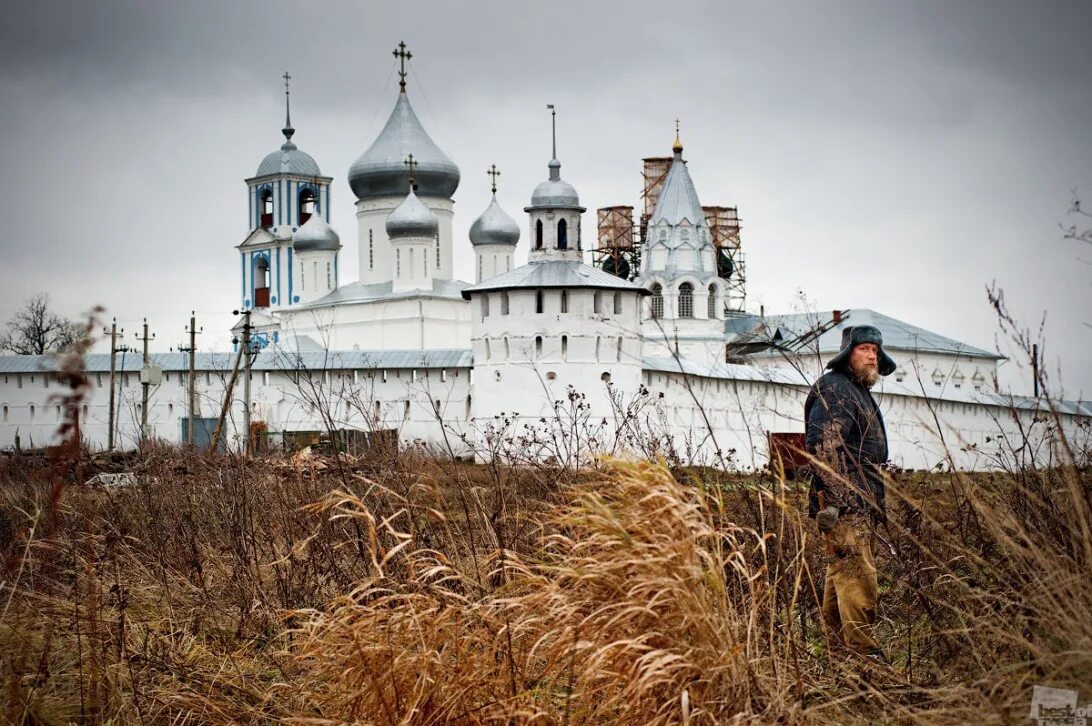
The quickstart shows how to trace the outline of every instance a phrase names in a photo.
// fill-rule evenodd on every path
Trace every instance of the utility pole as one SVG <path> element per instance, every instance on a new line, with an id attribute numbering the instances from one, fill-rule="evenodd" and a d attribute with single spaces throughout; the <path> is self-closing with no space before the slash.
<path id="1" fill-rule="evenodd" d="M 251 348 L 251 310 L 242 311 L 244 318 L 242 344 L 242 348 L 245 359 L 245 370 L 243 391 L 244 403 L 244 411 L 243 424 L 245 439 L 244 454 L 249 456 L 251 452 L 251 375 L 253 359 Z"/>
<path id="2" fill-rule="evenodd" d="M 115 424 L 116 412 L 115 393 L 116 359 L 117 353 L 130 350 L 126 345 L 118 346 L 117 342 L 119 334 L 124 338 L 124 329 L 118 330 L 115 317 L 114 317 L 109 331 L 110 337 L 110 368 L 109 391 L 108 426 L 108 451 L 113 451 L 115 443 Z"/>
<path id="3" fill-rule="evenodd" d="M 195 313 L 191 310 L 191 317 L 188 329 L 190 339 L 188 347 L 184 346 L 177 347 L 182 352 L 188 352 L 189 356 L 188 377 L 188 408 L 187 445 L 193 448 L 195 437 L 194 431 L 195 425 L 196 397 L 195 384 L 195 357 L 196 345 L 195 336 L 204 331 L 196 329 Z"/>
<path id="4" fill-rule="evenodd" d="M 141 434 L 140 438 L 142 446 L 146 440 L 148 427 L 148 404 L 150 384 L 148 379 L 147 370 L 149 363 L 149 352 L 148 345 L 149 341 L 154 339 L 154 334 L 149 337 L 148 332 L 148 325 L 145 317 L 143 321 L 143 334 L 141 338 L 143 345 L 142 382 Z"/>

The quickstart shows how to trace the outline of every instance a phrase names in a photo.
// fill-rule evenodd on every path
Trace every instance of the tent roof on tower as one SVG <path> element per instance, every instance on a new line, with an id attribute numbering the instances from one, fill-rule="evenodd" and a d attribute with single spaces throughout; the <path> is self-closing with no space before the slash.
<path id="1" fill-rule="evenodd" d="M 283 312 L 323 308 L 330 306 L 345 305 L 421 297 L 452 300 L 460 300 L 461 292 L 469 283 L 456 280 L 433 279 L 428 289 L 416 289 L 399 292 L 392 292 L 392 281 L 366 284 L 358 282 L 345 285 L 318 299 L 305 304 L 297 305 Z"/>
<path id="2" fill-rule="evenodd" d="M 651 294 L 646 288 L 577 261 L 556 260 L 531 262 L 513 270 L 483 281 L 462 291 L 463 298 L 470 299 L 470 294 L 498 290 L 560 288 L 588 288 L 636 292 L 643 295 Z"/>
<path id="3" fill-rule="evenodd" d="M 669 225 L 678 225 L 685 219 L 692 225 L 706 225 L 705 217 L 695 188 L 681 153 L 681 146 L 674 153 L 673 161 L 663 185 L 656 207 L 649 221 L 650 226 L 665 220 Z"/>
<path id="4" fill-rule="evenodd" d="M 460 180 L 460 170 L 431 139 L 416 116 L 405 92 L 400 95 L 385 126 L 369 148 L 354 162 L 349 171 L 349 184 L 359 200 L 390 196 L 405 197 L 409 189 L 406 162 L 407 157 L 412 154 L 416 162 L 415 173 L 419 196 L 450 198 L 457 188 Z"/>

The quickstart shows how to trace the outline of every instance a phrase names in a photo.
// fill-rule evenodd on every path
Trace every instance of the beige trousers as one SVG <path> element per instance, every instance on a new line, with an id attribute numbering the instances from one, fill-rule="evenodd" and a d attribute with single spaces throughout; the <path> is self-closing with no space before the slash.
<path id="1" fill-rule="evenodd" d="M 872 533 L 864 516 L 850 515 L 825 536 L 831 560 L 826 569 L 822 613 L 831 639 L 838 645 L 843 645 L 859 653 L 881 652 L 872 632 L 872 626 L 875 620 L 878 595 L 877 575 L 872 552 Z"/>

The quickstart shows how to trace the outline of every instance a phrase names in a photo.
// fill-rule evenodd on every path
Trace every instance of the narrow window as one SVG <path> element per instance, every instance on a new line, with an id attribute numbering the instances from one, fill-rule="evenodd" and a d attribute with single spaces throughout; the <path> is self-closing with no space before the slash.
<path id="1" fill-rule="evenodd" d="M 410 400 L 405 400 L 404 403 L 404 419 L 408 419 L 410 411 Z"/>
<path id="2" fill-rule="evenodd" d="M 396 249 L 396 277 L 401 277 L 401 268 L 400 249 Z"/>
<path id="3" fill-rule="evenodd" d="M 622 314 L 622 296 L 620 292 L 614 293 L 613 306 L 613 312 L 616 316 Z"/>
<path id="4" fill-rule="evenodd" d="M 535 228 L 535 249 L 542 249 L 543 245 L 543 225 L 541 220 L 537 220 Z"/>
<path id="5" fill-rule="evenodd" d="M 595 291 L 593 297 L 593 313 L 597 314 L 601 314 L 601 299 L 602 293 L 599 291 Z"/>
<path id="6" fill-rule="evenodd" d="M 8 422 L 9 412 L 9 408 L 6 404 L 3 407 L 3 415 L 2 417 L 4 422 Z"/>
<path id="7" fill-rule="evenodd" d="M 313 286 L 317 291 L 318 287 L 318 264 L 316 260 L 313 264 Z"/>
<path id="8" fill-rule="evenodd" d="M 368 248 L 369 270 L 374 270 L 374 247 L 373 230 L 369 228 L 368 235 Z"/>
<path id="9" fill-rule="evenodd" d="M 33 420 L 35 413 L 35 407 L 32 403 L 29 407 L 29 409 L 30 419 Z"/>
<path id="10" fill-rule="evenodd" d="M 622 358 L 623 346 L 623 339 L 620 335 L 617 339 L 616 348 L 616 361 L 620 362 Z"/>
<path id="11" fill-rule="evenodd" d="M 377 421 L 381 418 L 381 402 L 378 400 L 374 400 L 374 416 Z"/>
<path id="12" fill-rule="evenodd" d="M 543 350 L 543 340 L 542 336 L 536 336 L 535 341 L 535 352 L 536 358 L 541 358 Z"/>
<path id="13" fill-rule="evenodd" d="M 510 309 L 509 298 L 509 294 L 506 292 L 501 292 L 501 315 L 508 315 Z"/>
<path id="14" fill-rule="evenodd" d="M 567 291 L 563 290 L 560 295 L 560 313 L 568 313 L 568 296 Z"/>
<path id="15" fill-rule="evenodd" d="M 506 255 L 506 272 L 511 270 L 511 255 Z"/>
<path id="16" fill-rule="evenodd" d="M 536 290 L 536 313 L 540 314 L 544 312 L 544 296 L 542 290 Z"/>
<path id="17" fill-rule="evenodd" d="M 557 249 L 564 250 L 568 248 L 567 229 L 567 222 L 564 218 L 558 221 L 557 230 Z"/>
<path id="18" fill-rule="evenodd" d="M 483 318 L 489 316 L 489 295 L 486 293 L 482 295 L 481 302 L 481 311 Z"/>
<path id="19" fill-rule="evenodd" d="M 508 360 L 510 356 L 510 350 L 509 339 L 506 337 L 503 338 L 504 352 L 504 360 Z"/>
<path id="20" fill-rule="evenodd" d="M 483 271 L 484 267 L 483 256 L 479 255 L 478 261 L 479 261 L 478 280 L 479 282 L 484 278 Z"/>
<path id="21" fill-rule="evenodd" d="M 564 362 L 567 358 L 568 338 L 565 334 L 561 338 L 561 353 L 562 359 Z"/>
<path id="22" fill-rule="evenodd" d="M 491 355 L 491 346 L 489 338 L 484 338 L 484 343 L 486 358 L 486 360 L 490 360 L 492 356 Z"/>
<path id="23" fill-rule="evenodd" d="M 710 319 L 714 319 L 718 317 L 717 310 L 717 288 L 715 284 L 711 284 L 708 289 L 707 310 L 707 317 Z"/>
<path id="24" fill-rule="evenodd" d="M 332 289 L 332 266 L 330 262 L 326 262 L 326 268 L 327 282 L 328 290 Z"/>
<path id="25" fill-rule="evenodd" d="M 409 250 L 409 276 L 412 280 L 415 276 L 414 263 L 414 249 L 411 247 Z"/>
<path id="26" fill-rule="evenodd" d="M 598 335 L 595 340 L 595 356 L 597 363 L 600 359 L 600 355 L 601 339 Z"/>
<path id="27" fill-rule="evenodd" d="M 423 251 L 423 278 L 428 278 L 428 268 L 427 253 L 427 249 Z"/>
<path id="28" fill-rule="evenodd" d="M 438 271 L 441 265 L 440 254 L 440 243 L 438 235 L 435 239 L 435 267 Z"/>
<path id="29" fill-rule="evenodd" d="M 693 287 L 691 283 L 682 283 L 679 287 L 678 310 L 678 316 L 681 318 L 694 318 L 693 301 Z"/>
<path id="30" fill-rule="evenodd" d="M 662 284 L 657 283 L 652 286 L 651 307 L 651 317 L 655 319 L 663 318 L 664 305 Z"/>

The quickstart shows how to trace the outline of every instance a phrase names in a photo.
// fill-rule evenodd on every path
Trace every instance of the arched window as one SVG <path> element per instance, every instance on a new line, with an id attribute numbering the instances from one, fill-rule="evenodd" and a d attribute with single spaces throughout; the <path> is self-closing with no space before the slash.
<path id="1" fill-rule="evenodd" d="M 543 340 L 542 336 L 536 336 L 535 341 L 535 354 L 536 358 L 541 358 L 543 350 Z"/>
<path id="2" fill-rule="evenodd" d="M 273 193 L 271 189 L 265 188 L 260 193 L 260 227 L 267 228 L 273 226 Z"/>
<path id="3" fill-rule="evenodd" d="M 509 296 L 507 292 L 501 292 L 501 315 L 508 315 L 510 307 L 509 304 Z"/>
<path id="4" fill-rule="evenodd" d="M 595 291 L 593 295 L 593 313 L 597 314 L 601 314 L 602 310 L 601 309 L 602 303 L 601 299 L 603 294 L 599 291 Z"/>
<path id="5" fill-rule="evenodd" d="M 707 317 L 710 319 L 714 319 L 718 317 L 718 302 L 717 287 L 715 284 L 711 284 L 708 289 L 707 308 Z"/>
<path id="6" fill-rule="evenodd" d="M 564 362 L 567 358 L 568 344 L 568 338 L 565 334 L 561 338 L 561 353 L 562 359 Z"/>
<path id="7" fill-rule="evenodd" d="M 562 290 L 560 294 L 560 313 L 568 313 L 568 294 L 566 290 Z"/>
<path id="8" fill-rule="evenodd" d="M 616 316 L 622 314 L 622 296 L 620 292 L 614 293 L 613 306 L 613 312 Z"/>
<path id="9" fill-rule="evenodd" d="M 567 223 L 565 219 L 561 219 L 558 223 L 557 228 L 557 249 L 564 250 L 568 248 L 567 229 Z"/>
<path id="10" fill-rule="evenodd" d="M 489 296 L 487 293 L 482 295 L 481 302 L 481 312 L 483 317 L 487 317 L 489 314 Z"/>
<path id="11" fill-rule="evenodd" d="M 616 361 L 620 362 L 622 358 L 623 346 L 623 337 L 619 336 L 616 343 Z"/>
<path id="12" fill-rule="evenodd" d="M 305 223 L 315 211 L 316 197 L 314 190 L 308 188 L 304 188 L 299 192 L 298 201 L 298 224 L 301 225 Z"/>
<path id="13" fill-rule="evenodd" d="M 661 284 L 657 283 L 652 286 L 651 307 L 651 318 L 658 319 L 663 317 L 664 310 L 663 289 Z"/>
<path id="14" fill-rule="evenodd" d="M 255 265 L 254 272 L 254 308 L 263 308 L 268 307 L 270 303 L 269 276 L 269 263 L 267 258 L 263 256 L 258 259 Z"/>
<path id="15" fill-rule="evenodd" d="M 542 249 L 543 245 L 543 225 L 541 220 L 537 220 L 535 227 L 535 249 Z"/>
<path id="16" fill-rule="evenodd" d="M 539 314 L 544 313 L 544 295 L 542 290 L 536 290 L 536 308 L 535 312 Z"/>
<path id="17" fill-rule="evenodd" d="M 678 299 L 678 317 L 683 318 L 694 318 L 693 301 L 693 287 L 691 283 L 683 283 L 679 286 Z"/>
<path id="18" fill-rule="evenodd" d="M 491 347 L 489 338 L 484 338 L 484 343 L 486 359 L 487 360 L 491 359 Z"/>

